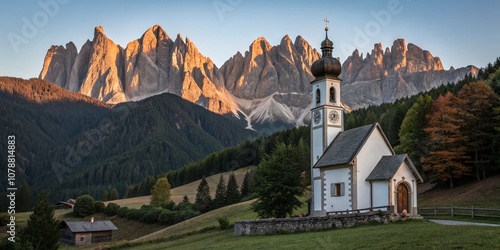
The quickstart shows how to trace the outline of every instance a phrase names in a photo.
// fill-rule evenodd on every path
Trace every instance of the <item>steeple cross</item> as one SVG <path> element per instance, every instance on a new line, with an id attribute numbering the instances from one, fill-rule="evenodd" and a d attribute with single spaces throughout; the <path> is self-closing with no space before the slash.
<path id="1" fill-rule="evenodd" d="M 325 20 L 325 24 L 326 28 L 328 28 L 329 22 L 328 18 L 325 18 L 324 22 Z"/>

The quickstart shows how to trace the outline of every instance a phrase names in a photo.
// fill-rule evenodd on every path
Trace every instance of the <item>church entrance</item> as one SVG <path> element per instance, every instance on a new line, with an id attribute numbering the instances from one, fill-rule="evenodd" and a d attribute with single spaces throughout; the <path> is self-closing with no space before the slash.
<path id="1" fill-rule="evenodd" d="M 398 213 L 402 213 L 402 212 L 405 208 L 408 213 L 409 211 L 409 194 L 407 186 L 403 184 L 399 184 L 397 188 L 397 211 Z"/>

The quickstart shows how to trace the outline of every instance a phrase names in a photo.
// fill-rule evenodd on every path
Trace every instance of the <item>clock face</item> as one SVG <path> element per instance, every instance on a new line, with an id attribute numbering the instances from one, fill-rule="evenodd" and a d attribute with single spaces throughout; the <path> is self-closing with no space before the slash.
<path id="1" fill-rule="evenodd" d="M 321 115 L 320 111 L 315 111 L 313 114 L 314 123 L 317 124 L 319 124 L 321 120 Z"/>
<path id="2" fill-rule="evenodd" d="M 338 122 L 340 117 L 338 112 L 336 111 L 330 111 L 329 114 L 329 118 L 330 122 L 335 123 L 337 123 Z"/>

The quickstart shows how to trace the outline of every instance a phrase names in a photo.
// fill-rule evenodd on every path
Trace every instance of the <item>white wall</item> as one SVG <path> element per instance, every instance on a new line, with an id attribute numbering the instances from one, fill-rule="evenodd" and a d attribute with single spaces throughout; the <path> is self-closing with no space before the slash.
<path id="1" fill-rule="evenodd" d="M 389 181 L 383 180 L 381 181 L 374 181 L 372 182 L 373 194 L 373 207 L 383 206 L 387 206 L 390 205 L 389 202 L 389 187 L 390 183 L 387 182 Z M 386 210 L 382 209 L 380 209 L 384 211 Z"/>
<path id="2" fill-rule="evenodd" d="M 328 212 L 333 211 L 348 210 L 352 210 L 351 203 L 351 181 L 349 177 L 351 176 L 351 172 L 349 168 L 345 167 L 345 168 L 334 169 L 324 170 L 324 183 L 323 192 L 325 196 L 326 200 L 324 203 L 325 207 L 323 208 Z M 331 183 L 341 183 L 344 182 L 345 188 L 344 196 L 336 197 L 331 197 Z"/>
<path id="3" fill-rule="evenodd" d="M 380 160 L 382 156 L 389 155 L 393 155 L 390 147 L 385 141 L 383 136 L 377 128 L 371 133 L 371 134 L 363 147 L 360 151 L 357 157 L 357 179 L 357 207 L 352 209 L 370 208 L 370 184 L 366 179 Z"/>

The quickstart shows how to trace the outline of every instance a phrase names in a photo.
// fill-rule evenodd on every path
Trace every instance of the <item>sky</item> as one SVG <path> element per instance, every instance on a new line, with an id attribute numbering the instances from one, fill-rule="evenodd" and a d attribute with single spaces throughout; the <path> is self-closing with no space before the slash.
<path id="1" fill-rule="evenodd" d="M 456 68 L 472 65 L 483 67 L 500 56 L 500 21 L 498 15 L 500 11 L 500 0 L 473 1 L 457 0 L 452 1 L 436 0 L 328 0 L 323 1 L 273 0 L 145 0 L 141 1 L 131 0 L 7 0 L 0 2 L 0 75 L 25 78 L 38 77 L 47 51 L 51 45 L 64 45 L 71 41 L 80 49 L 87 39 L 92 40 L 95 26 L 102 26 L 106 35 L 116 43 L 124 47 L 130 42 L 139 38 L 149 28 L 158 23 L 173 40 L 179 33 L 184 38 L 188 37 L 198 48 L 202 54 L 212 59 L 218 67 L 237 52 L 245 53 L 252 42 L 259 37 L 265 37 L 271 45 L 278 45 L 283 37 L 288 34 L 293 41 L 299 34 L 318 50 L 324 37 L 325 18 L 329 19 L 329 36 L 335 47 L 333 54 L 343 62 L 356 48 L 365 55 L 372 50 L 375 43 L 382 43 L 383 48 L 390 47 L 395 39 L 404 38 L 407 43 L 412 43 L 440 58 L 446 70 L 451 66 Z"/>

